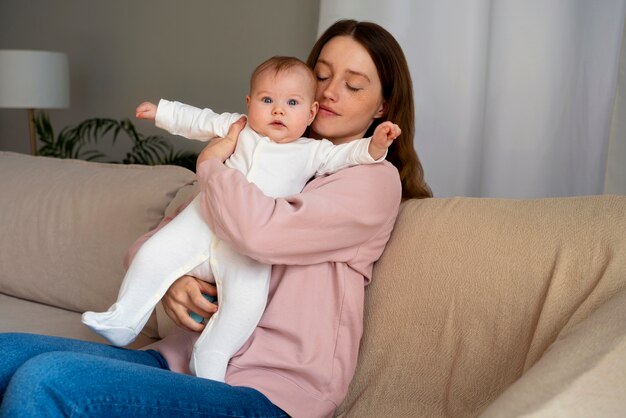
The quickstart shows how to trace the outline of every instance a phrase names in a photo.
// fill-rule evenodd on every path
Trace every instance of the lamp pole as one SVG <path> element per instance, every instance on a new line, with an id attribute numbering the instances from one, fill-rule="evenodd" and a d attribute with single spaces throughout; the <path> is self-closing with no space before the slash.
<path id="1" fill-rule="evenodd" d="M 28 108 L 29 130 L 30 135 L 31 153 L 33 156 L 37 155 L 35 124 L 34 117 L 35 117 L 34 110 L 33 108 Z"/>

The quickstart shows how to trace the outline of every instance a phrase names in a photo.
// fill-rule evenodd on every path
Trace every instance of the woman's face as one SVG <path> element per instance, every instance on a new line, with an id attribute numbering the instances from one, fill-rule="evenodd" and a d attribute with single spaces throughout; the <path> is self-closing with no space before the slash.
<path id="1" fill-rule="evenodd" d="M 318 81 L 316 95 L 316 99 L 319 103 L 319 111 L 311 126 L 311 136 L 317 138 L 326 138 L 337 144 L 348 142 L 353 139 L 362 138 L 374 119 L 382 117 L 385 112 L 381 82 L 375 65 L 366 49 L 351 37 L 347 36 L 337 36 L 326 43 L 321 52 L 314 69 Z"/>

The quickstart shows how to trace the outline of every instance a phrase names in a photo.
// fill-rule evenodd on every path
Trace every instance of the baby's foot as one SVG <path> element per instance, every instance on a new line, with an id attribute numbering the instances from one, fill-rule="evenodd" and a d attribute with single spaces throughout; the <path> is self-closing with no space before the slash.
<path id="1" fill-rule="evenodd" d="M 127 321 L 123 321 L 120 317 L 120 313 L 118 309 L 119 305 L 115 303 L 108 311 L 99 313 L 95 312 L 85 312 L 82 316 L 82 323 L 106 339 L 112 344 L 116 346 L 125 346 L 134 341 L 138 334 L 141 327 L 135 328 L 126 325 Z"/>

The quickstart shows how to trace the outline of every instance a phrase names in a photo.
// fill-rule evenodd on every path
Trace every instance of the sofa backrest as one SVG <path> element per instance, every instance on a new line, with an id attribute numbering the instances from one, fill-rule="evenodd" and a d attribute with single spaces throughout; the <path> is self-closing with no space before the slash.
<path id="1" fill-rule="evenodd" d="M 5 294 L 78 312 L 89 310 L 106 310 L 115 300 L 124 272 L 122 264 L 126 251 L 139 236 L 156 226 L 179 189 L 195 181 L 195 173 L 180 167 L 108 164 L 30 156 L 0 151 L 0 218 L 0 275 L 0 292 Z M 156 338 L 156 324 L 152 323 L 146 331 Z"/>
<path id="2" fill-rule="evenodd" d="M 357 371 L 346 399 L 337 411 L 338 416 L 449 417 L 476 416 L 510 385 L 538 361 L 549 346 L 626 287 L 626 196 L 596 196 L 529 200 L 484 199 L 464 198 L 414 200 L 404 202 L 391 238 L 373 273 L 373 279 L 366 291 L 365 325 Z"/>

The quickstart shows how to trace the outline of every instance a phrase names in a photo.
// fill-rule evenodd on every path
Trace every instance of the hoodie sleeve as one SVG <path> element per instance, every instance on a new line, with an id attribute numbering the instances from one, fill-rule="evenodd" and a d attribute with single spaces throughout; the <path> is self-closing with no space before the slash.
<path id="1" fill-rule="evenodd" d="M 261 262 L 269 264 L 307 265 L 325 262 L 347 262 L 356 257 L 362 245 L 384 235 L 383 248 L 398 211 L 401 198 L 401 186 L 397 170 L 389 163 L 355 166 L 329 176 L 318 178 L 309 183 L 302 193 L 283 198 L 271 198 L 264 195 L 256 185 L 249 183 L 239 171 L 228 168 L 216 159 L 210 159 L 200 165 L 197 172 L 203 197 L 202 204 L 205 218 L 216 235 L 228 243 L 237 251 Z"/>

